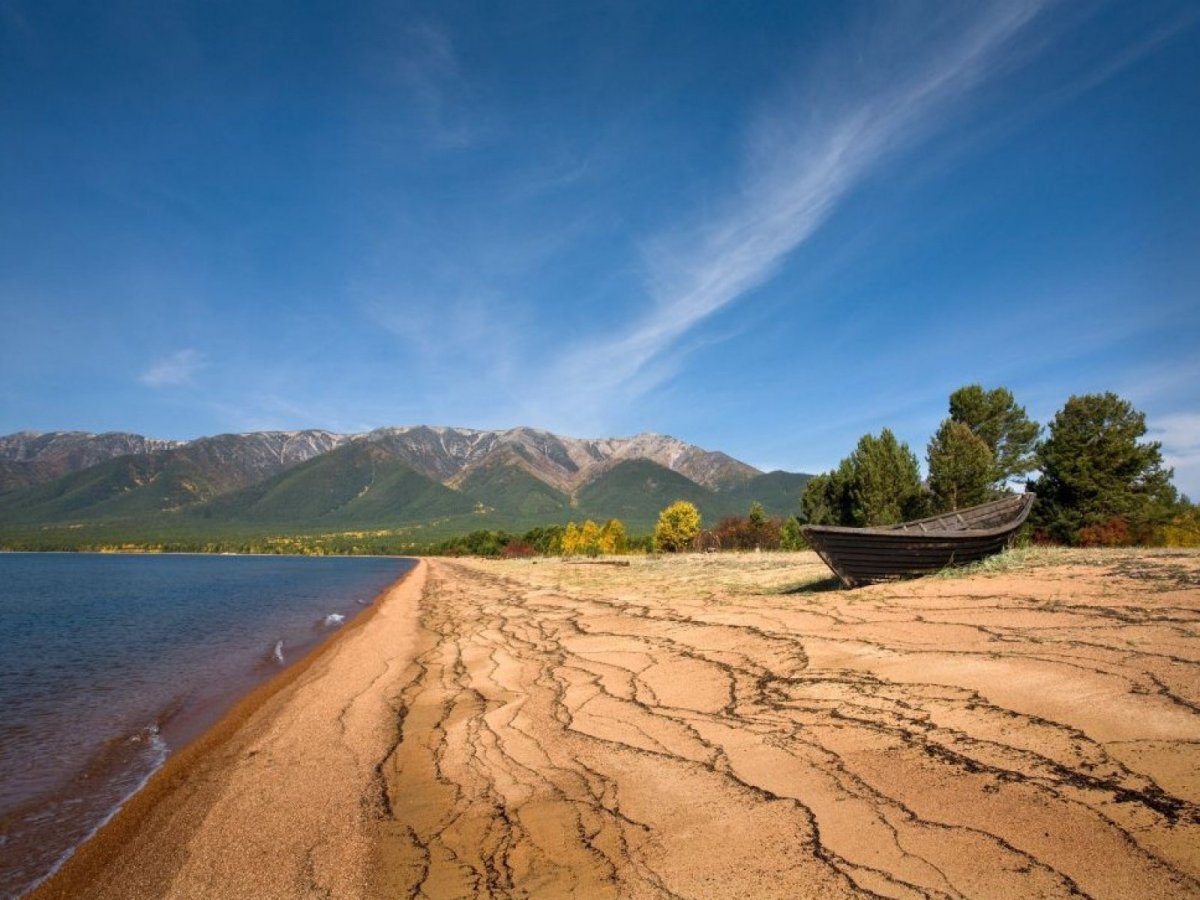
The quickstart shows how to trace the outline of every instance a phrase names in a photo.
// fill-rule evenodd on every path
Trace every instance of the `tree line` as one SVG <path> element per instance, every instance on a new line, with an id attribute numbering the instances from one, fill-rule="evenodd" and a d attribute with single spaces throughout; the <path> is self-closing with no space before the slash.
<path id="1" fill-rule="evenodd" d="M 928 478 L 922 481 L 916 455 L 886 427 L 878 435 L 866 434 L 836 469 L 813 478 L 801 499 L 802 515 L 808 523 L 856 526 L 886 525 L 987 502 L 1024 486 L 1038 495 L 1030 526 L 1034 541 L 1084 546 L 1145 544 L 1200 545 L 1200 518 L 1196 508 L 1171 485 L 1172 470 L 1164 466 L 1159 442 L 1145 441 L 1145 415 L 1112 392 L 1071 397 L 1043 431 L 1007 389 L 967 385 L 950 394 L 948 415 L 926 446 Z"/>
<path id="2" fill-rule="evenodd" d="M 615 517 L 601 525 L 589 520 L 580 523 L 570 522 L 565 525 L 538 526 L 519 534 L 498 530 L 478 530 L 444 540 L 430 549 L 434 554 L 485 556 L 517 559 L 538 556 L 593 556 L 651 552 L 654 548 L 652 535 L 629 535 L 625 524 Z"/>

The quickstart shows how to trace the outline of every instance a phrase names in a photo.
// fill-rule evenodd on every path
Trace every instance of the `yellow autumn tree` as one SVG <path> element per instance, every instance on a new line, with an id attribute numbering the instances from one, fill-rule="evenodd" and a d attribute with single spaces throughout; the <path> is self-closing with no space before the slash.
<path id="1" fill-rule="evenodd" d="M 1194 506 L 1176 515 L 1162 530 L 1162 542 L 1165 547 L 1200 547 L 1200 506 Z"/>
<path id="2" fill-rule="evenodd" d="M 579 552 L 580 542 L 580 537 L 579 530 L 574 522 L 570 522 L 565 528 L 560 541 L 561 549 L 561 553 L 564 557 L 574 555 Z"/>
<path id="3" fill-rule="evenodd" d="M 587 519 L 579 531 L 579 553 L 594 556 L 600 553 L 600 547 L 601 529 L 596 523 Z"/>
<path id="4" fill-rule="evenodd" d="M 614 518 L 607 521 L 601 530 L 599 540 L 600 552 L 606 554 L 621 554 L 626 552 L 628 548 L 628 537 L 625 527 L 619 519 Z"/>
<path id="5" fill-rule="evenodd" d="M 654 531 L 654 542 L 658 549 L 669 552 L 677 552 L 687 549 L 700 531 L 701 523 L 701 515 L 696 506 L 690 502 L 679 500 L 662 510 Z"/>

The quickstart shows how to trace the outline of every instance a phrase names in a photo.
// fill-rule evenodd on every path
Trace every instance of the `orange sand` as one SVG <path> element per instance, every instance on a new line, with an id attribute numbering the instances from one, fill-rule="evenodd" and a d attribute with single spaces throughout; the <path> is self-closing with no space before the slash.
<path id="1" fill-rule="evenodd" d="M 47 896 L 148 897 L 468 896 L 599 897 L 917 897 L 1200 896 L 1200 554 L 1054 553 L 1015 572 L 929 579 L 850 591 L 828 590 L 828 573 L 811 553 L 639 559 L 627 568 L 548 562 L 428 561 L 383 601 L 376 613 L 207 746 L 181 756 L 42 892 Z"/>
<path id="2" fill-rule="evenodd" d="M 811 555 L 640 560 L 628 569 L 528 563 L 433 563 L 422 610 L 426 636 L 418 675 L 405 691 L 403 739 L 385 765 L 391 810 L 382 830 L 377 896 L 802 897 L 853 895 L 1011 897 L 1200 897 L 1200 557 L 1141 555 L 1011 574 L 929 579 L 852 591 L 784 592 L 829 576 Z"/>

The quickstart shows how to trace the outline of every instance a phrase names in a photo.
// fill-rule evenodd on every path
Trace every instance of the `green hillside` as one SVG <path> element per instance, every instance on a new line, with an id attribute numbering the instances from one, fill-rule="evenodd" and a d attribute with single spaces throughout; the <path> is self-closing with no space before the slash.
<path id="1" fill-rule="evenodd" d="M 578 517 L 589 517 L 599 521 L 612 517 L 621 518 L 631 529 L 646 531 L 652 529 L 660 511 L 674 500 L 686 500 L 697 505 L 707 526 L 726 516 L 747 514 L 753 501 L 761 503 L 767 515 L 783 517 L 795 515 L 800 511 L 799 499 L 811 476 L 782 472 L 767 473 L 741 482 L 727 490 L 712 491 L 662 466 L 647 460 L 628 460 L 617 465 L 577 493 Z"/>
<path id="2" fill-rule="evenodd" d="M 252 486 L 225 495 L 188 512 L 192 516 L 207 520 L 250 523 L 268 523 L 284 528 L 300 529 L 324 526 L 369 527 L 471 512 L 475 504 L 463 495 L 417 473 L 376 444 L 356 443 L 331 451 Z"/>
<path id="3" fill-rule="evenodd" d="M 586 517 L 601 521 L 613 517 L 621 519 L 629 529 L 647 531 L 652 529 L 660 511 L 667 505 L 677 500 L 686 500 L 697 504 L 703 513 L 711 514 L 706 507 L 717 508 L 716 494 L 679 474 L 648 460 L 627 460 L 616 465 L 577 492 L 576 499 L 580 517 Z"/>
<path id="4" fill-rule="evenodd" d="M 83 521 L 92 522 L 147 517 L 205 500 L 217 493 L 205 475 L 189 461 L 167 452 L 153 454 L 119 457 L 45 483 L 0 493 L 0 522 L 12 524 L 44 524 Z"/>
<path id="5" fill-rule="evenodd" d="M 473 500 L 439 483 L 425 477 L 399 461 L 391 461 L 379 466 L 374 484 L 330 518 L 335 521 L 345 522 L 347 526 L 370 527 L 401 522 L 418 522 L 471 513 L 475 506 Z"/>
<path id="6" fill-rule="evenodd" d="M 498 462 L 481 466 L 468 473 L 458 486 L 460 491 L 492 510 L 520 521 L 558 521 L 570 510 L 570 498 L 516 465 Z"/>
<path id="7" fill-rule="evenodd" d="M 720 493 L 721 507 L 729 511 L 722 514 L 746 515 L 752 502 L 761 503 L 767 515 L 785 518 L 799 514 L 801 510 L 800 501 L 806 486 L 813 476 L 779 471 L 774 471 L 756 476 Z"/>

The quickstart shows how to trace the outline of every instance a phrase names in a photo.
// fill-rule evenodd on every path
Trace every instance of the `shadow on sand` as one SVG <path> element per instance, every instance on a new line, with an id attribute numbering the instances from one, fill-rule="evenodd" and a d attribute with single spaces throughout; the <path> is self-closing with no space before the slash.
<path id="1" fill-rule="evenodd" d="M 781 589 L 779 593 L 786 595 L 817 593 L 845 589 L 837 577 L 830 577 L 823 579 L 805 582 Z"/>

